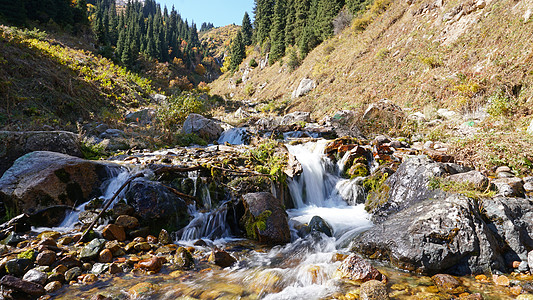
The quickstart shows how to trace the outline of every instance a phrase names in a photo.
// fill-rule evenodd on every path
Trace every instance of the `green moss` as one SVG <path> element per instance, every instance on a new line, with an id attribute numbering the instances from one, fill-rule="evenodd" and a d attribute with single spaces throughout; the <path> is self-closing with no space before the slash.
<path id="1" fill-rule="evenodd" d="M 244 225 L 247 237 L 251 239 L 258 240 L 259 236 L 258 237 L 259 231 L 266 230 L 266 222 L 272 213 L 270 210 L 264 210 L 259 216 L 255 217 L 250 213 L 247 213 L 244 217 Z"/>
<path id="2" fill-rule="evenodd" d="M 34 249 L 29 249 L 23 252 L 18 254 L 17 257 L 17 258 L 22 259 L 28 259 L 34 261 L 37 255 Z"/>
<path id="3" fill-rule="evenodd" d="M 476 200 L 480 200 L 484 198 L 491 198 L 497 195 L 495 191 L 488 188 L 484 189 L 477 187 L 473 184 L 468 182 L 457 182 L 438 177 L 434 177 L 429 180 L 428 184 L 428 188 L 433 189 L 440 189 L 446 192 L 455 193 L 460 194 L 472 199 Z"/>
<path id="4" fill-rule="evenodd" d="M 384 183 L 388 177 L 388 173 L 376 173 L 371 176 L 367 177 L 363 182 L 363 186 L 368 193 L 366 202 L 365 203 L 365 208 L 368 212 L 372 212 L 376 209 L 384 204 L 388 201 L 388 194 L 390 187 Z"/>

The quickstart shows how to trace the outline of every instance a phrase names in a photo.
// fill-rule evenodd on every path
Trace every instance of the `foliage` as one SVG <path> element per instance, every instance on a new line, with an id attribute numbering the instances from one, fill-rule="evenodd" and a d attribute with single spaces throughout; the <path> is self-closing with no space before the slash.
<path id="1" fill-rule="evenodd" d="M 243 42 L 245 46 L 248 46 L 252 44 L 253 30 L 250 18 L 248 14 L 248 12 L 245 12 L 242 22 L 242 30 L 241 28 L 243 38 Z"/>
<path id="2" fill-rule="evenodd" d="M 507 93 L 505 89 L 501 88 L 491 96 L 487 99 L 489 104 L 487 111 L 490 115 L 495 117 L 498 116 L 507 116 L 511 115 L 518 106 L 518 102 L 517 99 L 508 93 Z"/>
<path id="3" fill-rule="evenodd" d="M 495 196 L 496 192 L 490 189 L 490 186 L 484 189 L 480 188 L 469 182 L 457 182 L 437 177 L 432 177 L 428 183 L 428 187 L 431 189 L 441 189 L 446 192 L 457 193 L 473 199 L 478 200 L 485 198 L 491 198 Z"/>
<path id="4" fill-rule="evenodd" d="M 94 160 L 98 160 L 102 158 L 106 157 L 110 154 L 106 152 L 106 145 L 103 143 L 96 143 L 95 141 L 85 138 L 82 140 L 81 147 L 81 151 L 85 159 Z"/>
<path id="5" fill-rule="evenodd" d="M 230 62 L 230 69 L 232 70 L 236 70 L 245 58 L 245 46 L 243 42 L 243 37 L 241 32 L 239 31 L 236 37 L 233 41 L 231 46 L 230 57 L 231 57 Z"/>
<path id="6" fill-rule="evenodd" d="M 175 144 L 180 145 L 178 146 L 186 147 L 192 145 L 208 146 L 206 141 L 195 134 L 190 133 L 192 134 L 177 133 L 175 137 Z"/>
<path id="7" fill-rule="evenodd" d="M 287 64 L 291 72 L 298 68 L 300 66 L 301 62 L 300 57 L 299 59 L 298 53 L 296 47 L 292 47 L 288 49 L 288 57 Z"/>
<path id="8" fill-rule="evenodd" d="M 339 13 L 333 20 L 333 26 L 334 34 L 336 35 L 341 33 L 344 29 L 350 25 L 352 21 L 354 16 L 353 15 L 348 9 L 344 9 L 339 12 Z"/>
<path id="9" fill-rule="evenodd" d="M 286 155 L 278 151 L 280 145 L 277 141 L 268 139 L 264 140 L 253 148 L 247 151 L 246 154 L 250 162 L 255 166 L 255 170 L 260 173 L 268 174 L 272 177 L 273 181 L 282 181 L 286 178 L 283 172 L 283 169 L 286 164 L 288 159 Z"/>
<path id="10" fill-rule="evenodd" d="M 249 83 L 245 86 L 244 91 L 247 94 L 245 95 L 252 96 L 255 92 L 255 88 L 254 86 L 251 82 Z"/>
<path id="11" fill-rule="evenodd" d="M 180 125 L 184 122 L 187 117 L 192 113 L 203 113 L 206 109 L 206 105 L 204 99 L 200 95 L 193 93 L 185 93 L 178 95 L 174 95 L 167 98 L 167 104 L 165 104 L 157 111 L 157 118 L 161 127 L 165 130 L 172 132 Z"/>
<path id="12" fill-rule="evenodd" d="M 258 62 L 254 59 L 256 58 L 252 58 L 249 63 L 249 66 L 253 68 L 259 67 L 258 66 Z"/>
<path id="13" fill-rule="evenodd" d="M 85 0 L 50 0 L 46 1 L 38 0 L 0 0 L 0 16 L 12 24 L 17 25 L 25 25 L 30 22 L 37 22 L 41 24 L 46 24 L 53 23 L 65 28 L 72 28 L 74 32 L 88 24 L 87 14 L 86 16 L 87 5 Z"/>

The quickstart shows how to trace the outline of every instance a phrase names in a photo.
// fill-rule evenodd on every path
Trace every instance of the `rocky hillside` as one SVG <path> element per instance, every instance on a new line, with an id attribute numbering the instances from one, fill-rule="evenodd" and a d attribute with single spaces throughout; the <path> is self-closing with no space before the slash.
<path id="1" fill-rule="evenodd" d="M 210 30 L 200 33 L 200 41 L 203 43 L 207 43 L 207 48 L 210 53 L 217 61 L 221 66 L 223 61 L 225 53 L 230 44 L 232 39 L 236 36 L 240 26 L 234 25 L 229 25 L 222 27 L 214 28 Z"/>
<path id="2" fill-rule="evenodd" d="M 464 1 L 423 0 L 419 1 L 376 1 L 367 12 L 354 19 L 351 26 L 313 50 L 293 72 L 289 66 L 287 57 L 272 66 L 265 66 L 265 56 L 254 50 L 236 73 L 224 76 L 212 85 L 213 92 L 239 99 L 251 99 L 270 103 L 275 107 L 290 111 L 299 110 L 311 111 L 316 118 L 345 108 L 359 113 L 356 119 L 363 132 L 370 133 L 375 127 L 366 128 L 360 119 L 369 104 L 385 98 L 400 106 L 411 121 L 403 123 L 400 130 L 390 133 L 420 139 L 447 142 L 458 159 L 486 168 L 506 164 L 523 172 L 531 172 L 533 153 L 529 152 L 532 136 L 525 134 L 532 119 L 533 89 L 533 32 L 533 1 L 484 0 Z M 292 95 L 304 78 L 308 78 L 310 91 L 300 97 Z M 248 67 L 252 57 L 260 64 L 255 68 Z"/>

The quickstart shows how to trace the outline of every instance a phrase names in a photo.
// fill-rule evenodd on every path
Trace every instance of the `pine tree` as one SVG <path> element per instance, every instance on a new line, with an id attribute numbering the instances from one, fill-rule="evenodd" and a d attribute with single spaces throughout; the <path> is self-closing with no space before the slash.
<path id="1" fill-rule="evenodd" d="M 231 62 L 230 67 L 231 70 L 236 70 L 245 58 L 245 48 L 241 31 L 239 31 L 235 39 L 232 41 L 230 54 L 231 58 Z"/>
<path id="2" fill-rule="evenodd" d="M 255 19 L 254 24 L 255 30 L 255 34 L 254 38 L 255 42 L 261 44 L 269 37 L 271 29 L 272 20 L 274 13 L 274 0 L 255 0 L 255 4 L 254 11 Z"/>
<path id="3" fill-rule="evenodd" d="M 295 32 L 296 10 L 295 4 L 295 0 L 290 0 L 288 1 L 287 2 L 286 8 L 285 33 L 285 46 L 286 48 L 292 45 L 294 45 L 296 39 Z"/>
<path id="4" fill-rule="evenodd" d="M 277 0 L 275 5 L 272 29 L 271 35 L 271 50 L 269 58 L 269 64 L 273 64 L 284 56 L 285 52 L 285 9 L 284 0 Z"/>
<path id="5" fill-rule="evenodd" d="M 250 18 L 248 14 L 248 12 L 245 12 L 242 23 L 242 28 L 241 28 L 243 36 L 243 42 L 245 46 L 248 46 L 252 44 L 253 29 L 252 26 Z"/>

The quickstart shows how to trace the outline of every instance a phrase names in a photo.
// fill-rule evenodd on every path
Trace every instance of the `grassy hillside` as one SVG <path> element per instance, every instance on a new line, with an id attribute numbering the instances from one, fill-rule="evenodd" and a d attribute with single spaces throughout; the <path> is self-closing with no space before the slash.
<path id="1" fill-rule="evenodd" d="M 152 90 L 150 81 L 132 73 L 104 58 L 94 55 L 89 51 L 68 46 L 38 30 L 23 30 L 12 27 L 0 26 L 0 128 L 18 130 L 41 129 L 46 125 L 56 128 L 75 130 L 77 121 L 90 120 L 111 122 L 121 119 L 123 114 L 127 109 L 139 106 Z"/>
<path id="2" fill-rule="evenodd" d="M 222 62 L 224 55 L 232 40 L 237 34 L 241 27 L 236 25 L 226 25 L 228 26 L 214 28 L 210 30 L 200 33 L 200 41 L 203 43 L 207 43 L 209 53 L 215 58 Z"/>
<path id="3" fill-rule="evenodd" d="M 429 120 L 437 118 L 437 110 L 443 108 L 455 111 L 460 117 L 432 126 L 425 123 L 408 122 L 397 134 L 413 136 L 419 133 L 424 134 L 424 140 L 439 140 L 448 142 L 457 158 L 483 168 L 504 164 L 510 165 L 520 172 L 531 173 L 533 159 L 532 138 L 525 133 L 533 113 L 533 34 L 532 1 L 493 0 L 489 1 L 415 1 L 398 1 L 376 0 L 368 11 L 354 20 L 352 26 L 314 49 L 298 68 L 291 72 L 286 63 L 288 58 L 262 70 L 258 68 L 251 70 L 248 81 L 235 85 L 239 81 L 251 58 L 258 60 L 264 58 L 255 50 L 234 74 L 227 74 L 211 85 L 213 92 L 225 95 L 233 94 L 236 99 L 252 99 L 286 104 L 287 110 L 311 110 L 316 118 L 341 109 L 350 109 L 361 112 L 372 102 L 386 98 L 411 112 L 423 112 Z M 317 88 L 306 96 L 292 100 L 290 95 L 304 77 L 317 81 Z M 466 133 L 460 130 L 466 123 L 470 124 Z"/>

